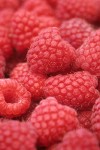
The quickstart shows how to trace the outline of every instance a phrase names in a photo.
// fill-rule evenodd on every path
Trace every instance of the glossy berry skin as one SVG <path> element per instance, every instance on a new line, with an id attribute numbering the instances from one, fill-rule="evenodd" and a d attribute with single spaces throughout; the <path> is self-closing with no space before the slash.
<path id="1" fill-rule="evenodd" d="M 33 127 L 30 123 L 21 122 L 17 121 L 11 121 L 7 120 L 7 121 L 0 122 L 0 150 L 36 150 L 36 146 L 35 146 L 37 138 L 37 135 Z"/>
<path id="2" fill-rule="evenodd" d="M 9 37 L 8 29 L 6 27 L 0 26 L 0 48 L 5 58 L 8 59 L 12 56 L 13 52 L 10 38 Z"/>
<path id="3" fill-rule="evenodd" d="M 3 9 L 5 9 L 10 8 L 15 10 L 18 9 L 19 5 L 20 7 L 19 3 L 20 5 L 19 0 L 0 0 L 0 10 Z"/>
<path id="4" fill-rule="evenodd" d="M 59 102 L 62 104 L 70 106 L 78 110 L 83 110 L 90 109 L 93 105 L 95 102 L 95 101 L 100 95 L 98 90 L 96 90 L 97 82 L 97 80 L 95 76 L 93 76 L 87 72 L 83 71 L 81 71 L 73 74 L 63 75 L 58 75 L 53 77 L 53 76 L 47 79 L 45 83 L 44 89 L 44 93 L 45 97 L 51 96 L 55 97 L 58 101 Z"/>
<path id="5" fill-rule="evenodd" d="M 86 39 L 86 38 L 90 36 L 91 32 L 94 31 L 92 26 L 84 20 L 79 18 L 74 18 L 72 19 L 71 19 L 67 21 L 62 22 L 61 27 L 60 25 L 60 30 L 62 38 L 67 41 L 74 47 L 77 49 L 77 48 L 81 46 Z"/>
<path id="6" fill-rule="evenodd" d="M 82 18 L 90 22 L 94 22 L 98 20 L 99 14 L 99 4 L 100 2 L 97 0 L 76 0 L 78 1 L 74 0 L 58 0 L 56 11 L 56 14 L 59 19 L 66 20 L 77 17 Z"/>
<path id="7" fill-rule="evenodd" d="M 97 140 L 94 134 L 93 134 L 89 131 L 85 129 L 77 129 L 79 130 L 71 131 L 64 136 L 63 140 L 60 144 L 56 145 L 53 147 L 47 150 L 66 150 L 70 149 L 68 150 L 74 150 L 72 149 L 77 150 L 99 150 L 99 145 Z"/>
<path id="8" fill-rule="evenodd" d="M 26 112 L 30 105 L 31 100 L 31 96 L 29 92 L 27 91 L 25 87 L 24 87 L 15 80 L 11 79 L 0 79 L 0 115 L 4 117 L 13 118 L 19 116 L 20 116 Z"/>
<path id="9" fill-rule="evenodd" d="M 3 78 L 4 76 L 5 69 L 6 63 L 5 59 L 1 50 L 0 51 L 0 78 Z"/>
<path id="10" fill-rule="evenodd" d="M 60 140 L 61 140 L 65 133 L 71 130 L 76 129 L 79 125 L 78 119 L 77 118 L 77 114 L 75 110 L 67 106 L 64 106 L 60 104 L 58 104 L 56 99 L 52 97 L 48 97 L 47 99 L 41 101 L 40 103 L 35 109 L 32 114 L 30 118 L 31 123 L 32 123 L 36 130 L 38 135 L 38 145 L 44 146 L 48 146 Z"/>
<path id="11" fill-rule="evenodd" d="M 100 98 L 98 98 L 95 103 L 92 110 L 91 122 L 92 126 L 92 131 L 95 133 L 98 138 L 100 144 Z"/>
<path id="12" fill-rule="evenodd" d="M 38 15 L 39 16 L 54 16 L 53 10 L 52 9 L 45 0 L 41 1 L 42 0 L 35 0 L 37 1 L 31 0 L 27 0 L 23 3 L 22 8 L 29 11 L 30 11 L 34 14 Z"/>
<path id="13" fill-rule="evenodd" d="M 34 72 L 36 72 L 42 74 L 46 74 L 55 73 L 60 71 L 61 72 L 69 67 L 73 62 L 75 58 L 75 49 L 68 43 L 63 40 L 60 35 L 59 29 L 55 27 L 50 27 L 52 28 L 49 28 L 42 30 L 40 34 L 35 38 L 34 38 L 30 48 L 27 54 L 27 61 L 31 71 Z"/>
<path id="14" fill-rule="evenodd" d="M 46 79 L 46 77 L 42 75 L 36 74 L 30 72 L 28 67 L 27 64 L 28 63 L 19 63 L 12 71 L 10 75 L 11 78 L 16 80 L 24 86 L 25 86 L 25 87 L 31 94 L 33 102 L 34 101 L 40 100 L 43 96 L 43 89 L 44 83 Z"/>
<path id="15" fill-rule="evenodd" d="M 86 128 L 90 130 L 91 128 L 91 117 L 92 111 L 91 110 L 89 111 L 84 111 L 78 112 L 78 117 L 81 127 Z"/>
<path id="16" fill-rule="evenodd" d="M 100 45 L 100 30 L 96 30 L 98 31 L 93 32 L 91 35 L 83 44 L 78 50 L 77 48 L 76 55 L 77 55 L 76 62 L 75 61 L 76 68 L 80 68 L 84 70 L 88 71 L 92 74 L 97 75 L 95 76 L 100 76 L 100 47 L 99 49 Z"/>

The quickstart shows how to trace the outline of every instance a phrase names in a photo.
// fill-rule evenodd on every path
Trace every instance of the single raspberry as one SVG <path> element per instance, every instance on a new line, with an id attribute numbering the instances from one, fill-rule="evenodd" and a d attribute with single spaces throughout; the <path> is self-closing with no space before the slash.
<path id="1" fill-rule="evenodd" d="M 66 69 L 68 69 L 71 64 L 74 60 L 75 56 L 75 49 L 68 43 L 61 38 L 60 34 L 59 29 L 55 27 L 51 27 L 44 30 L 35 38 L 34 38 L 30 48 L 27 55 L 27 61 L 30 68 L 33 72 L 35 72 L 45 74 L 55 73 L 60 71 L 60 72 Z"/>
<path id="2" fill-rule="evenodd" d="M 100 144 L 100 98 L 98 98 L 95 103 L 93 107 L 92 114 L 91 118 L 92 130 L 96 135 L 98 138 Z"/>
<path id="3" fill-rule="evenodd" d="M 12 71 L 10 76 L 11 78 L 16 80 L 24 86 L 25 86 L 26 89 L 31 93 L 33 101 L 37 100 L 41 100 L 41 99 L 43 96 L 43 89 L 44 83 L 46 79 L 46 77 L 42 75 L 35 74 L 30 72 L 28 67 L 27 64 L 28 63 L 19 63 Z"/>
<path id="4" fill-rule="evenodd" d="M 74 0 L 58 0 L 56 11 L 56 13 L 57 17 L 63 20 L 69 19 L 77 17 L 82 18 L 90 22 L 94 22 L 98 20 L 99 14 L 99 2 L 100 4 L 99 0 L 76 0 L 78 1 Z"/>
<path id="5" fill-rule="evenodd" d="M 33 127 L 30 123 L 21 122 L 17 121 L 3 121 L 5 122 L 0 122 L 0 150 L 36 150 L 36 147 L 37 135 Z"/>
<path id="6" fill-rule="evenodd" d="M 84 70 L 88 71 L 93 74 L 99 76 L 100 76 L 100 47 L 99 49 L 100 45 L 100 30 L 96 30 L 98 31 L 93 32 L 91 35 L 83 44 L 78 50 L 77 48 L 76 54 L 77 56 L 75 64 L 76 68 L 82 68 Z"/>
<path id="7" fill-rule="evenodd" d="M 54 143 L 60 140 L 61 140 L 65 133 L 71 130 L 75 129 L 79 127 L 79 123 L 77 118 L 77 114 L 75 110 L 69 107 L 58 104 L 56 99 L 52 97 L 48 97 L 47 99 L 41 101 L 40 103 L 35 109 L 32 114 L 30 118 L 31 123 L 32 123 L 36 130 L 39 138 L 38 139 L 38 145 L 49 146 L 49 145 Z"/>
<path id="8" fill-rule="evenodd" d="M 0 26 L 10 27 L 8 26 L 10 26 L 10 22 L 13 15 L 14 11 L 13 9 L 4 9 L 0 11 Z"/>
<path id="9" fill-rule="evenodd" d="M 26 10 L 34 12 L 32 13 L 35 14 L 39 16 L 54 16 L 53 10 L 52 9 L 45 0 L 41 1 L 42 0 L 35 0 L 37 1 L 31 0 L 27 0 L 23 3 L 22 8 L 24 8 Z"/>
<path id="10" fill-rule="evenodd" d="M 73 74 L 63 75 L 59 75 L 52 77 L 48 78 L 45 83 L 44 89 L 44 93 L 45 97 L 52 96 L 56 98 L 61 104 L 64 104 L 72 107 L 79 110 L 83 110 L 90 109 L 93 105 L 95 102 L 95 101 L 100 95 L 99 91 L 96 89 L 97 83 L 97 78 L 94 76 L 93 76 L 87 72 L 83 71 L 81 71 Z"/>
<path id="11" fill-rule="evenodd" d="M 0 49 L 3 53 L 5 58 L 7 59 L 11 57 L 13 52 L 12 49 L 11 41 L 9 37 L 8 30 L 6 27 L 0 26 Z"/>
<path id="12" fill-rule="evenodd" d="M 91 25 L 84 20 L 79 18 L 74 18 L 67 21 L 64 21 L 61 26 L 60 29 L 61 35 L 63 38 L 64 39 L 70 43 L 73 47 L 77 48 L 81 46 L 85 40 L 91 33 L 93 30 L 93 29 L 92 25 Z"/>
<path id="13" fill-rule="evenodd" d="M 15 9 L 17 9 L 20 5 L 19 0 L 0 0 L 0 9 L 10 8 Z"/>
<path id="14" fill-rule="evenodd" d="M 30 93 L 27 91 L 25 87 L 24 87 L 15 80 L 11 79 L 0 79 L 0 115 L 3 116 L 12 118 L 15 117 L 20 116 L 26 112 L 30 105 L 31 99 Z"/>
<path id="15" fill-rule="evenodd" d="M 77 129 L 79 130 L 71 131 L 64 136 L 63 140 L 60 144 L 56 145 L 53 147 L 47 150 L 74 150 L 72 149 L 77 150 L 99 150 L 99 145 L 97 140 L 94 134 L 93 134 L 89 131 L 85 129 Z"/>
<path id="16" fill-rule="evenodd" d="M 6 64 L 5 59 L 1 50 L 0 51 L 0 78 L 4 77 L 5 68 Z"/>
<path id="17" fill-rule="evenodd" d="M 82 112 L 78 112 L 78 118 L 81 126 L 90 130 L 91 126 L 91 117 L 92 111 L 80 111 Z"/>

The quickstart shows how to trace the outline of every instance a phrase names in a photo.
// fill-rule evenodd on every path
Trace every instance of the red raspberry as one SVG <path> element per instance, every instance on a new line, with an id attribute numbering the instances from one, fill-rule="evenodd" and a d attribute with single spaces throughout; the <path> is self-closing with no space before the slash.
<path id="1" fill-rule="evenodd" d="M 61 36 L 70 43 L 73 47 L 77 48 L 81 46 L 85 40 L 90 34 L 93 30 L 92 26 L 84 20 L 79 18 L 74 18 L 68 21 L 64 21 L 61 26 L 60 28 Z"/>
<path id="2" fill-rule="evenodd" d="M 92 129 L 92 130 L 97 136 L 100 144 L 100 98 L 98 98 L 95 103 L 93 107 L 91 119 Z"/>
<path id="3" fill-rule="evenodd" d="M 79 110 L 85 110 L 91 108 L 95 102 L 96 99 L 100 96 L 99 91 L 95 89 L 97 85 L 97 78 L 94 76 L 93 76 L 87 72 L 83 71 L 84 72 L 77 72 L 73 74 L 65 75 L 59 75 L 52 77 L 48 78 L 45 83 L 44 90 L 45 97 L 52 96 L 56 98 L 61 104 L 64 104 L 72 107 Z"/>
<path id="4" fill-rule="evenodd" d="M 55 73 L 60 71 L 60 72 L 68 68 L 69 68 L 70 64 L 74 61 L 75 55 L 75 49 L 68 43 L 63 40 L 60 35 L 59 30 L 59 29 L 55 27 L 51 27 L 44 30 L 35 38 L 34 38 L 30 48 L 27 55 L 27 61 L 30 68 L 33 72 L 35 72 L 45 74 Z"/>
<path id="5" fill-rule="evenodd" d="M 79 129 L 75 131 L 71 131 L 64 136 L 63 140 L 60 144 L 56 145 L 53 147 L 47 150 L 99 150 L 99 145 L 97 140 L 95 136 L 89 131 L 85 129 Z"/>
<path id="6" fill-rule="evenodd" d="M 7 59 L 11 57 L 13 52 L 12 49 L 11 41 L 8 34 L 8 29 L 6 27 L 0 26 L 0 49 L 3 53 L 5 58 Z"/>
<path id="7" fill-rule="evenodd" d="M 78 118 L 81 126 L 85 128 L 90 129 L 91 127 L 91 117 L 92 111 L 82 111 L 78 113 Z"/>
<path id="8" fill-rule="evenodd" d="M 10 26 L 10 22 L 14 12 L 13 9 L 4 9 L 0 11 L 0 26 L 10 27 L 8 26 Z"/>
<path id="9" fill-rule="evenodd" d="M 54 8 L 55 8 L 57 4 L 57 0 L 47 0 L 48 3 Z"/>
<path id="10" fill-rule="evenodd" d="M 38 140 L 38 145 L 49 146 L 49 145 L 54 143 L 60 140 L 61 140 L 65 133 L 71 130 L 76 129 L 79 125 L 79 123 L 77 119 L 77 114 L 75 110 L 69 107 L 65 106 L 62 105 L 57 103 L 56 99 L 52 97 L 48 97 L 47 99 L 41 101 L 40 103 L 35 109 L 32 114 L 30 118 L 30 120 L 35 128 L 39 137 Z"/>
<path id="11" fill-rule="evenodd" d="M 22 8 L 26 9 L 24 10 L 32 11 L 34 15 L 35 14 L 36 14 L 40 16 L 42 15 L 45 16 L 54 16 L 53 10 L 51 8 L 46 2 L 45 0 L 41 1 L 42 0 L 26 0 L 23 5 Z"/>
<path id="12" fill-rule="evenodd" d="M 0 51 L 0 78 L 4 77 L 5 68 L 6 64 L 5 59 L 3 55 L 1 49 Z"/>
<path id="13" fill-rule="evenodd" d="M 10 77 L 13 79 L 17 80 L 18 82 L 23 84 L 23 87 L 24 85 L 26 89 L 31 93 L 33 100 L 33 101 L 38 100 L 40 100 L 43 96 L 43 86 L 45 81 L 45 77 L 41 75 L 36 74 L 32 74 L 29 70 L 28 65 L 27 67 L 27 63 L 19 63 L 13 70 L 11 73 Z"/>
<path id="14" fill-rule="evenodd" d="M 84 70 L 88 71 L 93 74 L 99 76 L 100 76 L 100 30 L 96 30 L 98 31 L 93 32 L 91 35 L 83 44 L 79 49 L 77 49 L 76 53 L 77 55 L 76 62 L 75 64 L 77 68 L 82 68 Z"/>
<path id="15" fill-rule="evenodd" d="M 19 4 L 19 0 L 0 0 L 0 9 L 10 8 L 15 9 L 17 9 L 18 8 L 20 3 Z"/>
<path id="16" fill-rule="evenodd" d="M 12 118 L 15 117 L 20 116 L 25 113 L 27 109 L 28 109 L 30 105 L 31 99 L 30 93 L 27 91 L 25 87 L 24 87 L 15 80 L 9 79 L 0 79 L 0 115 L 3 116 Z"/>
<path id="17" fill-rule="evenodd" d="M 78 1 L 74 0 L 58 0 L 57 8 L 56 9 L 56 13 L 57 17 L 64 20 L 73 18 L 77 17 L 85 19 L 90 22 L 94 22 L 98 20 L 99 14 L 99 2 L 100 4 L 99 0 L 76 0 Z"/>
<path id="18" fill-rule="evenodd" d="M 30 123 L 21 122 L 17 121 L 3 121 L 5 122 L 0 122 L 0 150 L 36 150 L 35 144 L 36 144 L 37 139 L 37 135 L 34 130 L 34 129 Z"/>

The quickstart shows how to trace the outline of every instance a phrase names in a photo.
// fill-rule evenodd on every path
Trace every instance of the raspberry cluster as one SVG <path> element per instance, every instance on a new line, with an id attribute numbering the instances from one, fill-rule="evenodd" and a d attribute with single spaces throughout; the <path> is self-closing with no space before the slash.
<path id="1" fill-rule="evenodd" d="M 100 0 L 0 0 L 0 150 L 100 150 Z"/>

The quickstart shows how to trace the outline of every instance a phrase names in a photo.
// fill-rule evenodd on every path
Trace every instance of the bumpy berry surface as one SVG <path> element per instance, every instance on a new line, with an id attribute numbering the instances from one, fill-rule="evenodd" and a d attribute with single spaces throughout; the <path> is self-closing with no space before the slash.
<path id="1" fill-rule="evenodd" d="M 15 80 L 11 79 L 0 79 L 0 115 L 3 116 L 12 118 L 15 117 L 19 116 L 25 113 L 29 107 L 30 106 L 31 98 L 30 94 L 26 89 L 25 87 L 24 87 Z"/>
<path id="2" fill-rule="evenodd" d="M 52 96 L 56 98 L 61 104 L 64 104 L 70 106 L 79 110 L 90 109 L 88 108 L 92 107 L 95 102 L 96 98 L 98 98 L 100 95 L 98 90 L 96 90 L 97 82 L 97 78 L 94 76 L 93 76 L 87 72 L 83 71 L 84 72 L 77 72 L 73 74 L 65 75 L 59 75 L 52 77 L 48 78 L 45 83 L 44 90 L 45 97 Z"/>
<path id="3" fill-rule="evenodd" d="M 0 78 L 4 77 L 5 68 L 6 64 L 5 59 L 1 50 L 0 51 Z"/>
<path id="4" fill-rule="evenodd" d="M 5 58 L 7 59 L 11 57 L 13 52 L 10 38 L 9 39 L 8 29 L 6 27 L 0 26 L 0 48 L 3 53 Z"/>
<path id="5" fill-rule="evenodd" d="M 30 48 L 27 55 L 27 61 L 30 68 L 30 70 L 32 70 L 34 72 L 45 74 L 55 73 L 60 71 L 60 72 L 68 68 L 69 68 L 70 64 L 74 61 L 75 57 L 75 49 L 68 43 L 61 38 L 60 34 L 59 29 L 55 27 L 51 27 L 44 30 L 35 38 L 34 38 Z"/>
<path id="6" fill-rule="evenodd" d="M 36 146 L 35 146 L 37 138 L 36 132 L 35 131 L 33 127 L 30 123 L 24 123 L 24 122 L 22 123 L 18 121 L 7 121 L 9 120 L 1 122 L 0 123 L 0 150 L 36 150 Z"/>
<path id="7" fill-rule="evenodd" d="M 47 1 L 54 9 L 56 6 L 58 1 L 56 0 L 47 0 Z"/>
<path id="8" fill-rule="evenodd" d="M 0 9 L 10 8 L 15 9 L 17 9 L 18 8 L 20 3 L 19 4 L 19 0 L 0 0 Z"/>
<path id="9" fill-rule="evenodd" d="M 81 126 L 85 128 L 90 129 L 91 127 L 91 117 L 92 111 L 80 111 L 82 112 L 78 112 L 78 118 Z"/>
<path id="10" fill-rule="evenodd" d="M 100 99 L 99 97 L 96 101 L 94 106 L 93 107 L 91 119 L 92 129 L 92 130 L 97 136 L 100 144 Z"/>
<path id="11" fill-rule="evenodd" d="M 40 15 L 45 16 L 54 16 L 53 10 L 51 8 L 46 2 L 45 0 L 41 1 L 42 0 L 34 0 L 36 1 L 32 0 L 26 0 L 22 6 L 22 8 L 24 8 L 26 10 L 34 12 L 32 13 L 35 14 L 39 16 L 42 16 Z"/>
<path id="12" fill-rule="evenodd" d="M 36 130 L 39 138 L 38 139 L 38 145 L 40 145 L 47 146 L 56 142 L 60 140 L 61 140 L 65 133 L 69 131 L 77 128 L 79 124 L 77 117 L 77 114 L 75 110 L 69 107 L 65 106 L 62 105 L 57 103 L 56 99 L 52 97 L 48 97 L 47 99 L 41 101 L 40 103 L 35 109 L 32 114 L 30 118 L 31 123 L 32 123 Z"/>
<path id="13" fill-rule="evenodd" d="M 71 150 L 75 149 L 73 150 L 99 150 L 99 146 L 98 142 L 96 138 L 92 133 L 85 129 L 79 129 L 75 131 L 72 131 L 68 133 L 64 136 L 63 141 L 59 144 L 47 150 L 67 150 L 67 149 Z"/>
<path id="14" fill-rule="evenodd" d="M 85 40 L 91 33 L 93 30 L 92 26 L 84 20 L 79 18 L 74 18 L 67 21 L 64 21 L 61 26 L 60 28 L 61 36 L 67 41 L 74 47 L 77 48 L 81 46 Z"/>
<path id="15" fill-rule="evenodd" d="M 14 13 L 13 9 L 4 9 L 0 11 L 0 27 L 1 25 L 4 26 L 9 27 L 10 26 L 10 22 L 12 17 Z"/>
<path id="16" fill-rule="evenodd" d="M 99 6 L 100 2 L 97 0 L 76 0 L 78 1 L 74 0 L 58 0 L 56 11 L 56 13 L 57 17 L 64 20 L 77 17 L 85 19 L 90 22 L 96 22 L 94 21 L 98 20 L 99 14 Z"/>
<path id="17" fill-rule="evenodd" d="M 77 49 L 76 53 L 77 55 L 76 62 L 75 64 L 77 68 L 82 68 L 84 70 L 88 71 L 93 74 L 99 76 L 100 76 L 100 47 L 99 49 L 100 45 L 100 30 L 96 30 L 98 31 L 93 32 L 91 35 L 83 44 L 79 49 Z"/>
<path id="18" fill-rule="evenodd" d="M 24 85 L 26 89 L 31 93 L 33 101 L 38 100 L 40 100 L 43 96 L 43 89 L 44 83 L 46 79 L 46 77 L 42 75 L 36 74 L 34 74 L 30 72 L 28 67 L 27 64 L 28 63 L 19 63 L 12 71 L 10 77 L 13 79 L 17 80 L 18 82 L 23 84 L 23 87 Z"/>

